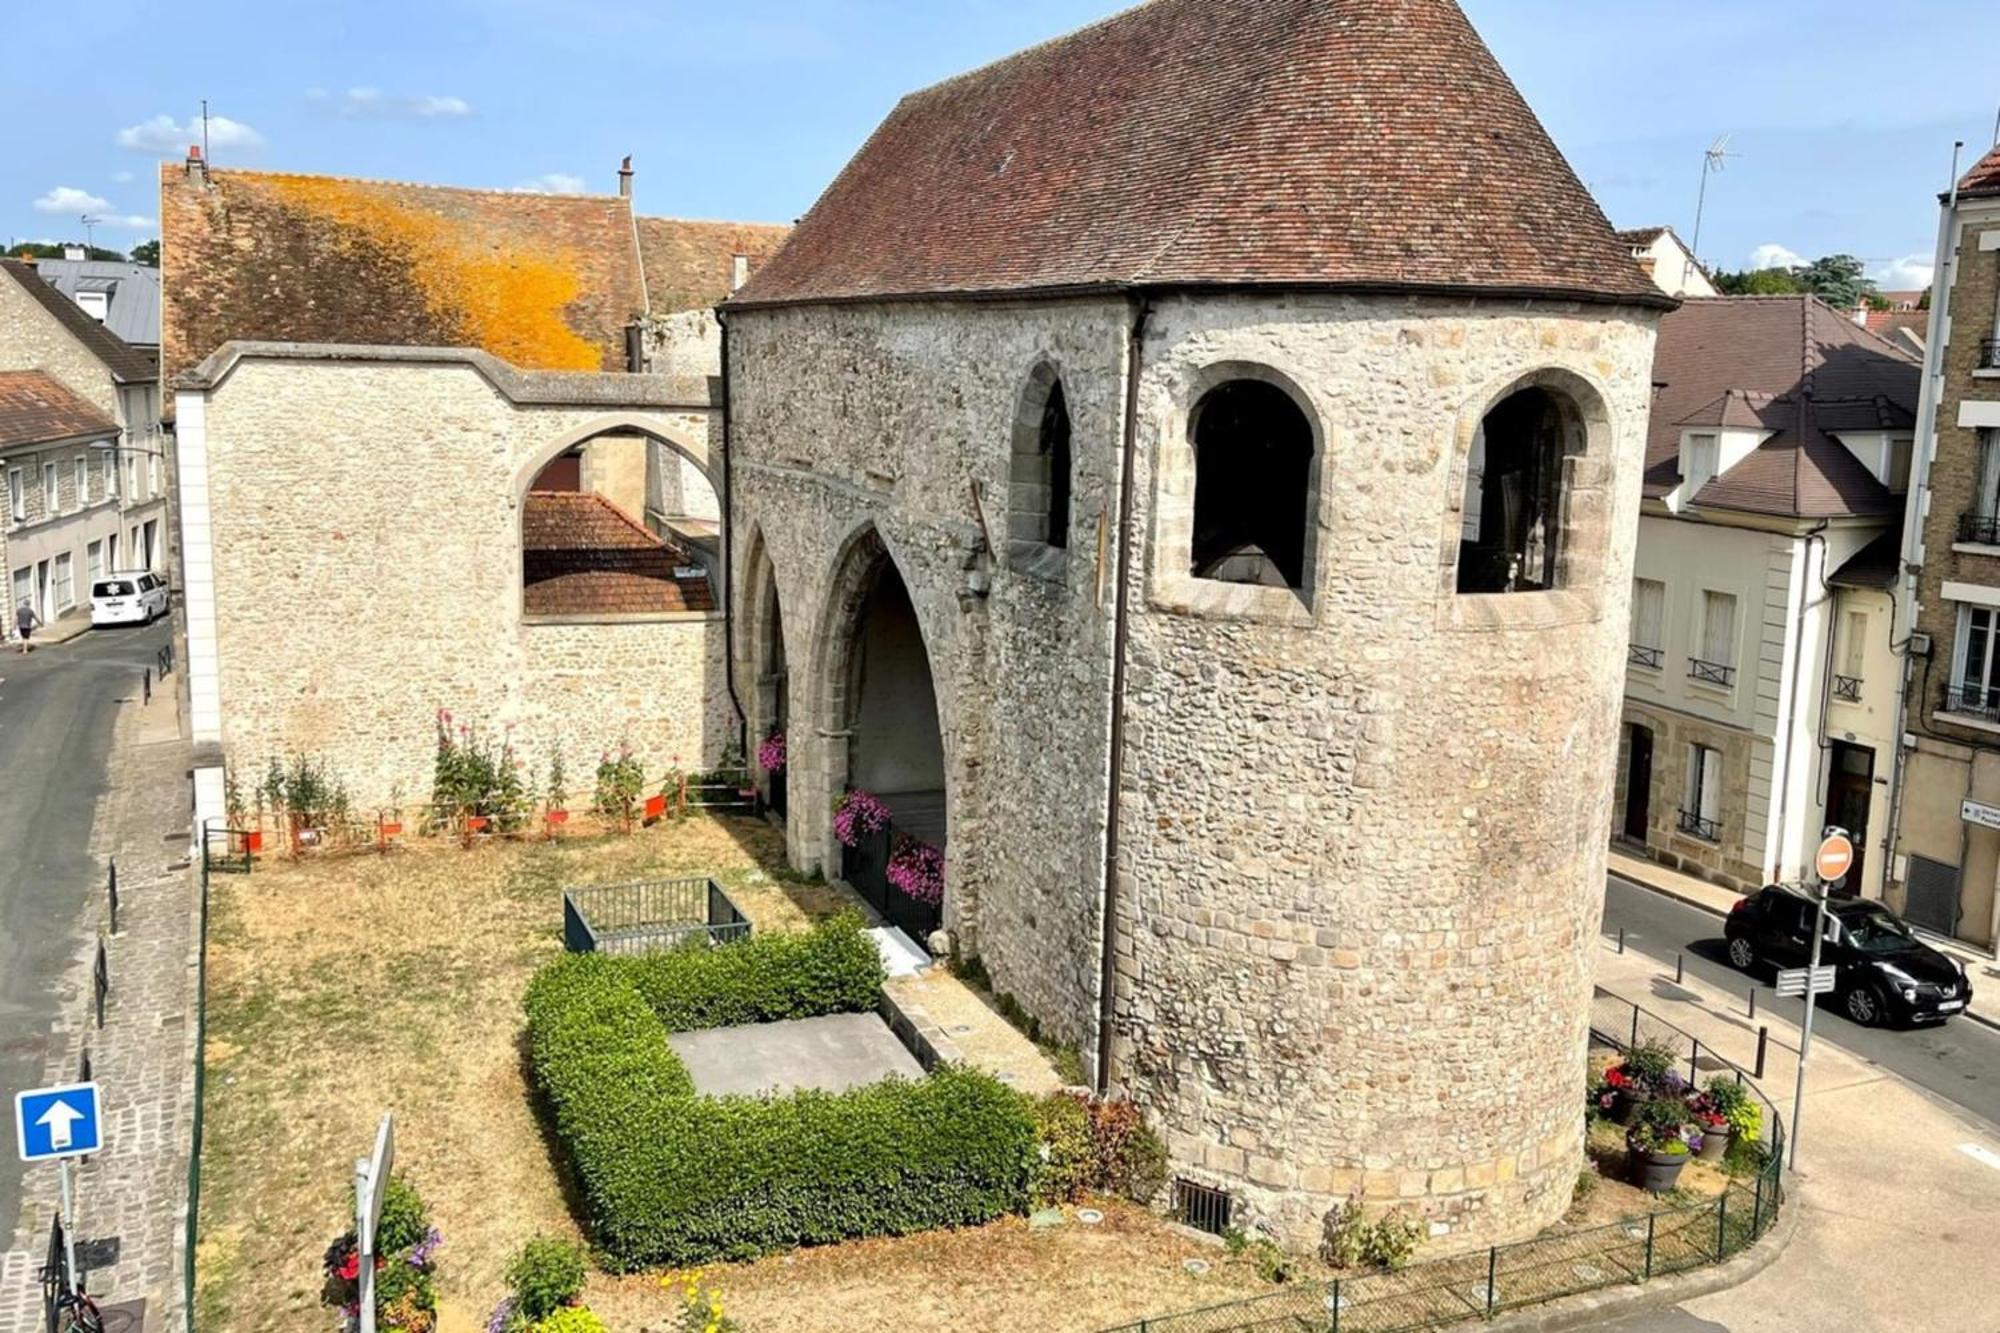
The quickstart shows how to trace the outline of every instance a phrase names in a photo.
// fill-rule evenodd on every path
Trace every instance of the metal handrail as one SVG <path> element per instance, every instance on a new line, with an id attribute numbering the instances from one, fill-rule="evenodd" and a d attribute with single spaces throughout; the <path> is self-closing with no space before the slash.
<path id="1" fill-rule="evenodd" d="M 1836 674 L 1833 679 L 1833 693 L 1836 698 L 1851 702 L 1860 702 L 1863 684 L 1863 678 L 1845 676 Z"/>
<path id="2" fill-rule="evenodd" d="M 1940 713 L 1992 722 L 2000 721 L 2000 689 L 1976 686 L 1968 687 L 1953 687 L 1948 685 L 1941 690 L 1939 709 Z"/>
<path id="3" fill-rule="evenodd" d="M 1689 661 L 1689 670 L 1688 675 L 1691 680 L 1724 688 L 1732 688 L 1736 669 L 1732 666 L 1691 657 Z"/>
<path id="4" fill-rule="evenodd" d="M 1964 511 L 1959 516 L 1956 540 L 1962 544 L 2000 546 L 2000 514 L 1988 513 L 1977 511 Z"/>
<path id="5" fill-rule="evenodd" d="M 1684 832 L 1711 842 L 1720 840 L 1720 821 L 1703 818 L 1699 813 L 1681 809 L 1678 813 L 1678 827 Z"/>
<path id="6" fill-rule="evenodd" d="M 1980 340 L 1978 369 L 2000 369 L 2000 338 L 1991 337 Z"/>
<path id="7" fill-rule="evenodd" d="M 1628 660 L 1629 664 L 1655 670 L 1662 668 L 1664 657 L 1664 649 L 1633 644 L 1628 647 Z"/>

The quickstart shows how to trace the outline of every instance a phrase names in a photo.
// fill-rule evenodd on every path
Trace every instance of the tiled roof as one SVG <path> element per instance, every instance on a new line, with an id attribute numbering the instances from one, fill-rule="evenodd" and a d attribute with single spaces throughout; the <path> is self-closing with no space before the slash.
<path id="1" fill-rule="evenodd" d="M 1853 319 L 1812 296 L 1691 299 L 1661 320 L 1652 379 L 1660 385 L 1652 407 L 1644 493 L 1662 497 L 1678 484 L 1680 435 L 1687 424 L 1756 427 L 1776 433 L 1735 466 L 1705 485 L 1694 499 L 1698 506 L 1803 518 L 1893 514 L 1901 505 L 1837 438 L 1834 433 L 1906 430 L 1914 425 L 1921 375 L 1921 361 L 1854 323 Z"/>
<path id="2" fill-rule="evenodd" d="M 1958 187 L 1961 196 L 1977 197 L 2000 196 L 2000 144 L 1991 149 L 1961 178 Z"/>
<path id="3" fill-rule="evenodd" d="M 732 291 L 735 255 L 744 255 L 753 274 L 783 243 L 790 230 L 789 226 L 640 217 L 636 219 L 650 311 L 662 314 L 713 307 Z"/>
<path id="4" fill-rule="evenodd" d="M 0 450 L 22 445 L 55 442 L 96 435 L 115 437 L 120 429 L 115 422 L 50 375 L 40 370 L 0 371 Z"/>
<path id="5" fill-rule="evenodd" d="M 128 383 L 150 382 L 158 378 L 157 355 L 124 342 L 39 275 L 34 265 L 15 259 L 0 259 L 0 273 L 17 284 L 55 318 L 79 342 L 109 370 L 115 380 Z"/>
<path id="6" fill-rule="evenodd" d="M 1634 248 L 1648 248 L 1661 237 L 1669 232 L 1670 228 L 1662 226 L 1618 230 L 1615 234 L 1619 240 Z"/>
<path id="7" fill-rule="evenodd" d="M 606 498 L 592 493 L 532 491 L 524 501 L 522 525 L 526 614 L 534 616 L 654 614 L 715 609 L 710 584 L 705 574 L 677 575 L 676 570 L 698 568 L 689 554 L 657 538 Z"/>
<path id="8" fill-rule="evenodd" d="M 1901 571 L 1902 523 L 1898 521 L 1851 557 L 1828 577 L 1828 583 L 1838 586 L 1868 589 L 1885 589 L 1891 587 Z"/>
<path id="9" fill-rule="evenodd" d="M 1658 306 L 1671 304 L 1644 274 L 1453 0 L 1156 0 L 1141 7 L 903 99 L 823 195 L 785 245 L 732 302 L 745 305 L 909 296 L 961 296 L 1139 285 L 1261 285 L 1558 295 Z"/>
<path id="10" fill-rule="evenodd" d="M 522 369 L 612 371 L 626 366 L 625 327 L 645 307 L 628 200 L 616 196 L 552 195 L 231 170 L 190 173 L 177 163 L 162 167 L 163 352 L 169 380 L 230 340 L 481 348 Z"/>
<path id="11" fill-rule="evenodd" d="M 1900 330 L 1908 330 L 1920 341 L 1927 335 L 1930 312 L 1926 310 L 1900 310 L 1868 311 L 1866 315 L 1866 326 L 1871 332 L 1888 339 Z"/>

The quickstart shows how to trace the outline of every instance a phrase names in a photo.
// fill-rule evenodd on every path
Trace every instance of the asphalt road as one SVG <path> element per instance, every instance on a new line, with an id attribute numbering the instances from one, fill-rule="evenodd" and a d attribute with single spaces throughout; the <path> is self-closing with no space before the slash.
<path id="1" fill-rule="evenodd" d="M 88 850 L 96 802 L 105 787 L 118 700 L 139 694 L 142 672 L 169 637 L 170 625 L 165 619 L 148 628 L 102 629 L 25 655 L 0 647 L 0 1101 L 11 1118 L 14 1092 L 41 1082 L 60 978 L 78 939 L 85 910 L 104 889 Z M 9 1242 L 19 1221 L 21 1174 L 9 1127 L 0 1146 L 0 1249 Z"/>
<path id="2" fill-rule="evenodd" d="M 1988 1121 L 2000 1132 L 2000 1033 L 1960 1015 L 1941 1026 L 1914 1028 L 1860 1028 L 1822 1001 L 1814 1022 L 1815 1040 L 1827 1039 Z M 1613 876 L 1608 879 L 1604 930 L 1612 936 L 1623 926 L 1628 946 L 1669 963 L 1682 950 L 1690 975 L 1746 994 L 1753 979 L 1726 963 L 1720 918 Z M 1759 1006 L 1783 1004 L 1786 1016 L 1795 1022 L 1800 1008 L 1798 1000 L 1777 1001 L 1770 993 L 1771 978 L 1767 972 L 1759 977 Z"/>

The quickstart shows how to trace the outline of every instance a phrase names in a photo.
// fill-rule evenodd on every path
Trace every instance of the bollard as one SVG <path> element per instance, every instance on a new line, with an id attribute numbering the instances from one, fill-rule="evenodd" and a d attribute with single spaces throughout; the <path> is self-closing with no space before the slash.
<path id="1" fill-rule="evenodd" d="M 119 897 L 117 868 L 114 856 L 110 861 L 107 888 L 109 927 L 110 933 L 114 935 L 118 934 Z"/>
<path id="2" fill-rule="evenodd" d="M 1684 956 L 1681 952 L 1677 951 L 1676 958 L 1676 970 L 1675 979 L 1677 985 L 1684 984 Z"/>
<path id="3" fill-rule="evenodd" d="M 1626 951 L 1626 929 L 1621 927 L 1618 932 L 1618 954 L 1623 955 Z"/>
<path id="4" fill-rule="evenodd" d="M 1768 1027 L 1760 1025 L 1758 1029 L 1758 1037 L 1755 1064 L 1754 1078 L 1760 1079 L 1764 1076 L 1768 1041 Z"/>
<path id="5" fill-rule="evenodd" d="M 1753 985 L 1749 990 L 1749 1003 L 1748 1016 L 1750 1020 L 1754 1021 L 1757 1015 L 1757 988 Z"/>
<path id="6" fill-rule="evenodd" d="M 149 704 L 152 692 L 152 677 L 151 668 L 146 668 L 142 676 L 142 702 Z"/>
<path id="7" fill-rule="evenodd" d="M 100 1030 L 104 1027 L 106 997 L 109 989 L 107 952 L 104 937 L 100 935 L 93 968 L 93 986 L 95 1002 L 96 1025 Z"/>

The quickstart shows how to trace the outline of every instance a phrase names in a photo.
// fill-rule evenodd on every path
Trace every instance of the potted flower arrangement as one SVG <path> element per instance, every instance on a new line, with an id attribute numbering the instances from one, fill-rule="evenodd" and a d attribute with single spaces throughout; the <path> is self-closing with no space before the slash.
<path id="1" fill-rule="evenodd" d="M 1705 1092 L 1691 1093 L 1688 1101 L 1690 1116 L 1702 1139 L 1699 1154 L 1701 1160 L 1713 1163 L 1723 1159 L 1729 1144 L 1730 1133 L 1727 1117 L 1719 1108 L 1712 1094 Z"/>
<path id="2" fill-rule="evenodd" d="M 836 837 L 846 848 L 857 848 L 864 837 L 879 833 L 888 827 L 891 811 L 880 798 L 864 790 L 852 789 L 839 798 L 835 806 L 833 825 Z"/>
<path id="3" fill-rule="evenodd" d="M 757 752 L 757 764 L 764 771 L 767 796 L 765 805 L 783 819 L 787 810 L 787 776 L 788 752 L 786 732 L 780 729 L 772 732 L 760 745 Z"/>
<path id="4" fill-rule="evenodd" d="M 1703 1140 L 1685 1101 L 1676 1097 L 1659 1097 L 1645 1103 L 1636 1116 L 1636 1122 L 1628 1132 L 1626 1140 L 1633 1184 L 1654 1193 L 1663 1193 L 1673 1189 L 1688 1160 L 1701 1149 Z"/>
<path id="5" fill-rule="evenodd" d="M 560 751 L 553 753 L 549 763 L 544 804 L 545 837 L 552 839 L 556 836 L 556 830 L 568 822 L 566 775 L 562 756 Z"/>
<path id="6" fill-rule="evenodd" d="M 943 852 L 935 846 L 905 835 L 898 837 L 886 867 L 885 875 L 890 884 L 915 901 L 934 906 L 941 904 L 943 898 L 945 861 Z"/>
<path id="7" fill-rule="evenodd" d="M 1630 1124 L 1635 1109 L 1657 1098 L 1682 1098 L 1688 1086 L 1675 1069 L 1676 1057 L 1672 1049 L 1659 1042 L 1645 1042 L 1631 1048 L 1620 1063 L 1606 1070 L 1602 1081 L 1593 1092 L 1599 1111 L 1620 1124 Z"/>
<path id="8" fill-rule="evenodd" d="M 1738 1142 L 1757 1144 L 1761 1137 L 1761 1109 L 1757 1101 L 1734 1076 L 1719 1073 L 1708 1082 L 1703 1095 L 1725 1126 L 1725 1146 L 1717 1155 L 1726 1153 L 1728 1145 Z"/>

